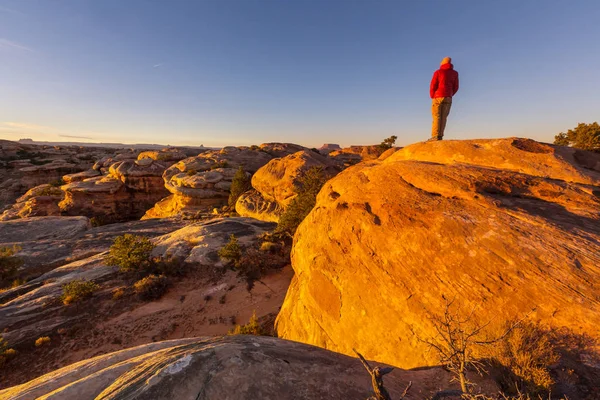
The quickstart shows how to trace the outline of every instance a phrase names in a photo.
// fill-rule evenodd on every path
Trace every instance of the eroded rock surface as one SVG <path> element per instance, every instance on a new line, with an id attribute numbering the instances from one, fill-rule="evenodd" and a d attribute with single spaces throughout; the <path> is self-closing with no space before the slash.
<path id="1" fill-rule="evenodd" d="M 70 400 L 113 399 L 190 400 L 253 399 L 365 399 L 372 394 L 370 378 L 358 359 L 349 357 L 311 346 L 270 337 L 244 336 L 226 336 L 226 337 L 182 339 L 149 344 L 101 356 L 71 365 L 22 385 L 0 391 L 0 397 L 21 400 L 37 398 Z M 414 382 L 407 399 L 423 399 L 439 388 L 448 386 L 449 375 L 440 368 L 410 372 L 397 368 L 385 377 L 385 384 L 392 398 L 399 398 L 409 381 Z M 486 388 L 495 387 L 489 383 L 480 382 Z"/>
<path id="2" fill-rule="evenodd" d="M 311 150 L 304 150 L 281 158 L 273 159 L 254 174 L 251 182 L 254 190 L 246 193 L 239 198 L 235 208 L 238 214 L 263 220 L 277 222 L 281 214 L 298 193 L 299 180 L 304 172 L 313 167 L 321 167 L 326 176 L 335 176 L 341 170 L 331 159 Z"/>
<path id="3" fill-rule="evenodd" d="M 277 143 L 270 143 L 252 147 L 226 147 L 220 150 L 207 151 L 197 156 L 180 161 L 169 168 L 164 173 L 164 185 L 171 195 L 160 201 L 144 215 L 144 218 L 161 218 L 179 215 L 194 215 L 199 212 L 213 209 L 227 204 L 231 183 L 237 169 L 241 166 L 246 172 L 253 173 L 266 164 L 275 157 L 281 157 L 297 151 L 301 146 Z"/>
<path id="4" fill-rule="evenodd" d="M 347 169 L 325 185 L 318 196 L 316 206 L 297 230 L 292 256 L 293 267 L 296 273 L 277 321 L 278 334 L 282 337 L 316 345 L 347 354 L 359 344 L 367 357 L 408 368 L 436 363 L 434 356 L 427 357 L 427 347 L 416 338 L 434 336 L 433 325 L 426 315 L 443 313 L 445 298 L 456 299 L 466 311 L 478 306 L 476 316 L 484 322 L 491 321 L 488 329 L 493 332 L 510 319 L 522 317 L 534 309 L 529 317 L 556 327 L 565 327 L 599 338 L 600 308 L 600 154 L 543 144 L 531 140 L 511 138 L 507 139 L 417 143 L 396 152 L 383 161 L 365 162 Z"/>
<path id="5" fill-rule="evenodd" d="M 87 280 L 106 281 L 115 277 L 117 273 L 116 267 L 106 265 L 104 261 L 108 249 L 116 236 L 128 233 L 151 237 L 156 246 L 154 256 L 160 257 L 171 256 L 181 258 L 196 268 L 205 267 L 213 268 L 223 265 L 217 252 L 228 242 L 231 234 L 235 234 L 241 244 L 249 244 L 257 240 L 258 236 L 273 228 L 273 224 L 246 218 L 231 218 L 191 224 L 182 228 L 183 223 L 170 220 L 158 220 L 136 221 L 123 224 L 113 224 L 90 229 L 88 219 L 83 217 L 46 217 L 0 222 L 0 238 L 4 245 L 21 247 L 17 255 L 25 260 L 23 276 L 29 270 L 56 265 L 55 267 L 20 286 L 0 292 L 0 331 L 12 345 L 34 340 L 38 337 L 73 322 L 85 314 L 84 309 L 77 315 L 66 314 L 55 315 L 62 305 L 56 303 L 62 294 L 62 285 L 72 281 L 82 279 Z"/>

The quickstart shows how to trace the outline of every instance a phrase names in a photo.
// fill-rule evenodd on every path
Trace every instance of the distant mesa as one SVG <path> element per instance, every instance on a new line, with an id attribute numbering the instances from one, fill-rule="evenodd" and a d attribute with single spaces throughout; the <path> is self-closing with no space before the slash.
<path id="1" fill-rule="evenodd" d="M 343 149 L 337 144 L 325 144 L 318 148 L 318 150 L 323 154 L 328 154 L 332 152 L 332 151 L 341 150 Z"/>

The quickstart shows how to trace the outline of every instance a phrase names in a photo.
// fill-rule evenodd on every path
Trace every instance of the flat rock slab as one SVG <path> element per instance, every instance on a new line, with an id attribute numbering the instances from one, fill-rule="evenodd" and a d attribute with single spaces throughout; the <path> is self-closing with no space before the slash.
<path id="1" fill-rule="evenodd" d="M 73 238 L 79 235 L 91 227 L 88 217 L 33 217 L 23 219 L 0 222 L 0 244 L 5 243 L 22 243 L 33 242 L 41 240 L 58 239 L 65 240 Z"/>
<path id="2" fill-rule="evenodd" d="M 68 400 L 109 399 L 187 400 L 258 399 L 268 400 L 299 399 L 365 399 L 372 395 L 370 377 L 359 360 L 312 346 L 270 337 L 248 336 L 240 335 L 222 337 L 185 339 L 149 344 L 97 357 L 71 365 L 21 385 L 0 391 L 0 399 L 22 400 L 39 398 Z M 393 398 L 399 398 L 409 381 L 414 382 L 407 399 L 422 399 L 440 387 L 449 387 L 450 375 L 438 368 L 415 371 L 395 370 L 384 378 L 386 387 Z"/>

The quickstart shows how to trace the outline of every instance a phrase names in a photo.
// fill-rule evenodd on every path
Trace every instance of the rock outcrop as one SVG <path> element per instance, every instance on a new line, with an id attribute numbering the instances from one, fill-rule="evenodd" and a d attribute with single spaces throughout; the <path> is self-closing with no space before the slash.
<path id="1" fill-rule="evenodd" d="M 570 148 L 553 146 L 525 139 L 506 139 L 430 142 L 414 144 L 396 152 L 383 161 L 364 162 L 347 169 L 326 184 L 319 194 L 315 207 L 295 234 L 292 260 L 295 276 L 277 320 L 279 337 L 313 344 L 350 355 L 354 346 L 360 346 L 366 357 L 408 368 L 431 364 L 437 361 L 418 338 L 435 335 L 429 314 L 438 315 L 443 312 L 445 299 L 453 299 L 467 310 L 476 309 L 475 317 L 483 322 L 492 321 L 486 329 L 493 333 L 509 320 L 527 315 L 553 327 L 566 327 L 599 339 L 600 307 L 600 155 Z"/>
<path id="2" fill-rule="evenodd" d="M 85 313 L 83 309 L 77 315 L 56 313 L 61 309 L 56 303 L 62 294 L 62 285 L 78 279 L 106 281 L 117 276 L 117 268 L 105 264 L 104 258 L 115 237 L 127 233 L 152 237 L 156 245 L 154 257 L 176 256 L 187 263 L 197 266 L 214 268 L 223 265 L 217 252 L 228 242 L 231 234 L 236 235 L 242 245 L 255 242 L 258 236 L 273 228 L 273 224 L 245 218 L 229 218 L 191 224 L 180 229 L 182 223 L 169 220 L 136 221 L 123 224 L 114 224 L 90 229 L 89 220 L 84 217 L 46 217 L 15 220 L 0 223 L 0 240 L 4 245 L 20 247 L 18 254 L 25 262 L 19 277 L 27 276 L 29 270 L 46 271 L 23 285 L 0 292 L 0 332 L 13 345 L 34 340 L 41 335 L 50 333 L 83 317 Z"/>
<path id="3" fill-rule="evenodd" d="M 65 181 L 70 182 L 61 187 L 65 194 L 63 200 L 58 204 L 63 215 L 81 215 L 97 218 L 104 222 L 112 222 L 123 221 L 140 218 L 150 208 L 169 193 L 165 187 L 162 175 L 169 166 L 186 156 L 182 152 L 166 150 L 140 153 L 137 160 L 128 159 L 112 163 L 107 171 L 105 167 L 90 170 L 86 172 L 65 177 Z M 107 175 L 94 176 L 100 174 L 100 171 L 105 171 Z M 122 153 L 126 156 L 130 157 L 130 153 Z M 101 164 L 106 165 L 109 159 Z"/>
<path id="4" fill-rule="evenodd" d="M 63 199 L 64 194 L 59 187 L 53 186 L 49 184 L 44 184 L 33 188 L 27 191 L 24 195 L 17 199 L 15 204 L 9 209 L 4 212 L 0 217 L 0 221 L 4 221 L 18 218 L 22 218 L 44 216 L 55 216 L 60 215 L 60 209 L 57 204 Z"/>
<path id="5" fill-rule="evenodd" d="M 330 157 L 339 163 L 345 166 L 350 166 L 362 161 L 368 161 L 377 159 L 380 155 L 381 151 L 378 145 L 368 145 L 362 146 L 358 145 L 354 145 L 340 150 L 335 150 L 329 153 Z"/>
<path id="6" fill-rule="evenodd" d="M 275 157 L 282 157 L 298 150 L 301 146 L 289 144 L 272 143 L 249 147 L 226 147 L 220 150 L 207 151 L 195 157 L 188 158 L 173 165 L 164 172 L 164 185 L 171 195 L 158 203 L 144 215 L 144 218 L 161 218 L 179 215 L 189 215 L 193 216 L 199 212 L 210 210 L 227 204 L 231 183 L 237 169 L 241 166 L 246 172 L 253 173 L 266 164 Z"/>
<path id="7" fill-rule="evenodd" d="M 254 174 L 251 181 L 254 190 L 244 194 L 237 200 L 236 209 L 238 214 L 267 221 L 277 222 L 281 214 L 298 193 L 299 178 L 309 169 L 313 167 L 322 167 L 324 175 L 333 176 L 340 172 L 340 168 L 331 159 L 311 150 L 304 150 L 281 158 L 273 159 Z"/>
<path id="8" fill-rule="evenodd" d="M 40 145 L 32 145 L 0 140 L 0 209 L 12 204 L 15 200 L 32 188 L 41 185 L 60 181 L 61 177 L 66 174 L 78 173 L 89 168 L 93 165 L 93 161 L 110 153 L 114 153 L 114 150 L 99 148 L 82 148 L 74 146 L 67 146 L 63 147 Z"/>
<path id="9" fill-rule="evenodd" d="M 18 400 L 38 398 L 72 400 L 144 399 L 159 400 L 176 399 L 180 400 L 263 399 L 323 399 L 365 399 L 372 394 L 370 378 L 358 359 L 345 356 L 314 347 L 270 337 L 244 336 L 225 336 L 227 337 L 181 339 L 149 344 L 100 356 L 71 365 L 21 385 L 0 391 L 0 398 Z M 408 383 L 413 382 L 408 399 L 425 399 L 439 388 L 448 386 L 449 374 L 440 368 L 411 371 L 396 369 L 384 377 L 385 385 L 392 398 L 399 398 Z M 489 382 L 483 385 L 487 388 L 495 388 Z"/>

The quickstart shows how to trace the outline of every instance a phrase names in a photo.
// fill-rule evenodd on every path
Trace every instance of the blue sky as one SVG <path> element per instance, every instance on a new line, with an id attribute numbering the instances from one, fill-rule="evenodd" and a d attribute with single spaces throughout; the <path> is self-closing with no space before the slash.
<path id="1" fill-rule="evenodd" d="M 311 0 L 0 0 L 0 138 L 15 140 L 23 137 L 56 141 L 109 141 L 218 146 L 257 144 L 272 141 L 293 142 L 313 147 L 324 143 L 373 144 L 395 133 L 401 146 L 430 137 L 429 81 L 443 56 L 451 56 L 461 78 L 461 89 L 455 97 L 445 137 L 458 139 L 521 136 L 552 142 L 554 135 L 582 123 L 600 119 L 600 23 L 600 4 L 595 0 L 554 1 L 470 0 L 445 1 Z"/>

